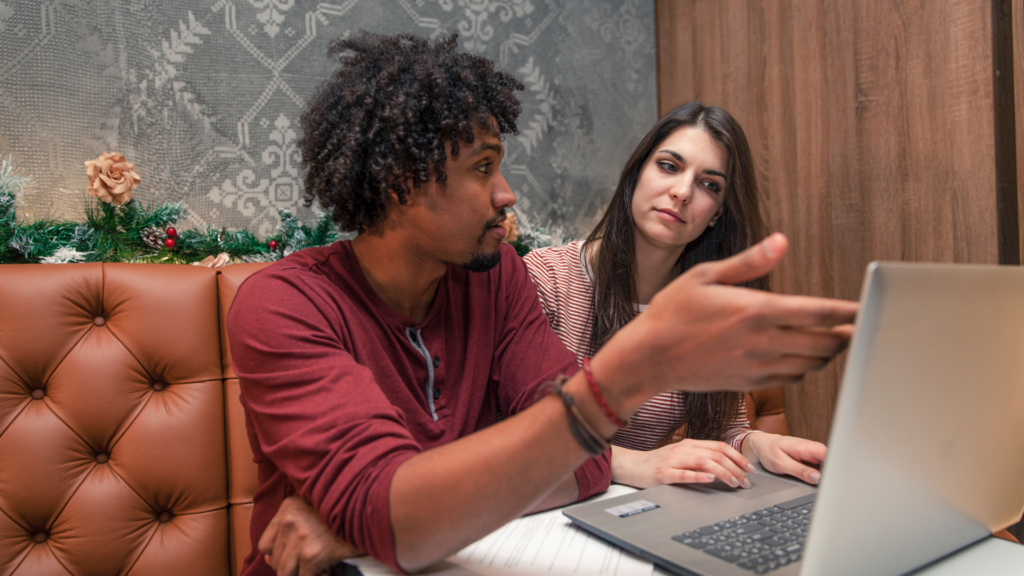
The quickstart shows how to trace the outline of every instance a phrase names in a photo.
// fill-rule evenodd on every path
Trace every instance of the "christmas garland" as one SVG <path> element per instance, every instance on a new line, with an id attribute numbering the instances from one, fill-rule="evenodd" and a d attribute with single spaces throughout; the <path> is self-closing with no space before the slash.
<path id="1" fill-rule="evenodd" d="M 274 261 L 297 250 L 331 244 L 340 238 L 337 228 L 326 213 L 320 213 L 312 226 L 302 223 L 288 210 L 279 210 L 280 223 L 274 234 L 261 238 L 246 229 L 207 228 L 177 230 L 176 225 L 187 217 L 188 209 L 183 203 L 143 204 L 132 198 L 132 189 L 141 182 L 132 165 L 118 154 L 104 153 L 97 160 L 86 162 L 90 193 L 99 200 L 87 209 L 85 223 L 48 219 L 19 224 L 16 212 L 16 193 L 24 188 L 29 178 L 17 174 L 10 159 L 0 160 L 0 263 L 134 262 L 192 264 L 219 267 L 230 262 Z M 521 256 L 538 247 L 564 244 L 568 239 L 560 230 L 534 226 L 510 213 L 507 239 Z"/>
<path id="2" fill-rule="evenodd" d="M 101 200 L 88 208 L 85 223 L 46 219 L 24 224 L 18 222 L 15 205 L 17 192 L 26 185 L 28 178 L 16 174 L 10 160 L 1 160 L 0 165 L 0 263 L 137 262 L 164 263 L 211 263 L 221 254 L 218 264 L 224 265 L 228 260 L 238 262 L 273 261 L 300 249 L 334 243 L 340 236 L 326 213 L 320 213 L 313 227 L 302 223 L 287 210 L 278 210 L 281 222 L 274 234 L 261 238 L 246 229 L 231 230 L 214 228 L 178 230 L 174 226 L 188 215 L 187 207 L 181 203 L 167 203 L 144 205 L 131 197 L 130 189 L 121 192 L 110 201 Z"/>

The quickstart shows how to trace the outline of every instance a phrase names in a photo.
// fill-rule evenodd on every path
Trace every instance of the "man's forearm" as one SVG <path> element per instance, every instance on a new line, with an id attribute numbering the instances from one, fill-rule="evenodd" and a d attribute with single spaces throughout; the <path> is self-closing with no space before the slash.
<path id="1" fill-rule="evenodd" d="M 570 473 L 564 480 L 525 513 L 530 514 L 547 510 L 567 505 L 578 501 L 579 497 L 579 488 L 575 473 Z"/>
<path id="2" fill-rule="evenodd" d="M 556 397 L 548 397 L 509 419 L 451 443 L 424 452 L 404 462 L 393 476 L 390 491 L 390 509 L 397 561 L 407 571 L 419 570 L 451 554 L 527 511 L 566 499 L 576 487 L 573 472 L 588 457 L 570 433 L 565 408 Z M 576 399 L 583 415 L 605 438 L 612 435 L 615 427 L 603 417 L 588 390 L 582 374 L 577 374 L 564 386 Z"/>

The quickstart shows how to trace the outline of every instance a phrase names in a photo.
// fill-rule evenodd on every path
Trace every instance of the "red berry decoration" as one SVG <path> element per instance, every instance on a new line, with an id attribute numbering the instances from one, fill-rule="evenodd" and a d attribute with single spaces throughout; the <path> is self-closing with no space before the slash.
<path id="1" fill-rule="evenodd" d="M 168 228 L 167 227 L 166 233 L 169 238 L 177 238 L 178 236 L 176 229 L 172 227 Z"/>
<path id="2" fill-rule="evenodd" d="M 172 238 L 168 238 L 164 240 L 164 245 L 168 248 L 174 248 L 176 244 L 175 240 Z"/>
<path id="3" fill-rule="evenodd" d="M 268 242 L 268 246 L 270 250 L 277 250 L 278 246 L 278 242 L 273 240 L 272 240 Z"/>

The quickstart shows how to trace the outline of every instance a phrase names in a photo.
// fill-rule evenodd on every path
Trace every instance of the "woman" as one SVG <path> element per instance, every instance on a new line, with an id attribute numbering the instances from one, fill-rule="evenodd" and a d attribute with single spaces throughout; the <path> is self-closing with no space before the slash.
<path id="1" fill-rule="evenodd" d="M 531 251 L 524 259 L 539 290 L 543 307 L 553 329 L 580 360 L 592 354 L 619 328 L 643 310 L 654 295 L 684 271 L 701 262 L 728 257 L 765 238 L 768 229 L 761 215 L 753 163 L 744 132 L 726 111 L 692 101 L 673 110 L 652 127 L 627 162 L 610 205 L 597 226 L 585 241 Z M 724 392 L 703 394 L 673 392 L 654 397 L 632 416 L 630 426 L 612 437 L 612 480 L 641 488 L 667 483 L 710 482 L 717 478 L 733 486 L 751 486 L 743 471 L 754 472 L 749 460 L 757 459 L 771 472 L 790 474 L 816 484 L 821 474 L 803 463 L 820 464 L 826 454 L 824 445 L 809 440 L 750 431 L 741 394 Z M 765 278 L 749 283 L 750 287 L 769 289 Z M 674 431 L 683 430 L 687 439 L 672 444 Z"/>

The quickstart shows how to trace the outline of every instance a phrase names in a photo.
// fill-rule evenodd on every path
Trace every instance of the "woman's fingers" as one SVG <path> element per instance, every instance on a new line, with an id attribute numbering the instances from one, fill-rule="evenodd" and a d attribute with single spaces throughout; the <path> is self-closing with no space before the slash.
<path id="1" fill-rule="evenodd" d="M 773 472 L 781 474 L 787 474 L 800 479 L 810 484 L 816 484 L 820 481 L 821 473 L 815 468 L 804 463 L 808 463 L 817 465 L 823 462 L 827 452 L 826 445 L 806 439 L 787 436 L 774 436 L 769 438 L 769 442 L 767 458 L 762 459 L 766 468 Z"/>
<path id="2" fill-rule="evenodd" d="M 707 458 L 697 468 L 713 475 L 717 478 L 733 488 L 750 488 L 750 483 L 745 474 L 741 471 L 729 460 L 724 461 Z"/>
<path id="3" fill-rule="evenodd" d="M 712 475 L 728 485 L 735 487 L 749 487 L 750 483 L 743 469 L 749 470 L 750 462 L 733 448 L 722 442 L 694 440 L 687 439 L 675 445 L 673 468 L 685 469 Z"/>
<path id="4" fill-rule="evenodd" d="M 673 469 L 670 476 L 665 478 L 665 484 L 693 483 L 709 483 L 716 480 L 716 475 L 700 471 L 681 469 Z"/>
<path id="5" fill-rule="evenodd" d="M 755 470 L 749 460 L 738 451 L 725 442 L 718 441 L 686 439 L 679 443 L 681 445 L 689 444 L 697 448 L 701 448 L 720 452 L 735 463 L 739 468 L 748 472 L 753 473 Z"/>
<path id="6" fill-rule="evenodd" d="M 796 460 L 783 453 L 781 457 L 771 463 L 767 462 L 765 464 L 770 471 L 779 474 L 786 474 L 802 480 L 810 484 L 817 484 L 820 480 L 820 473 L 819 471 Z"/>

